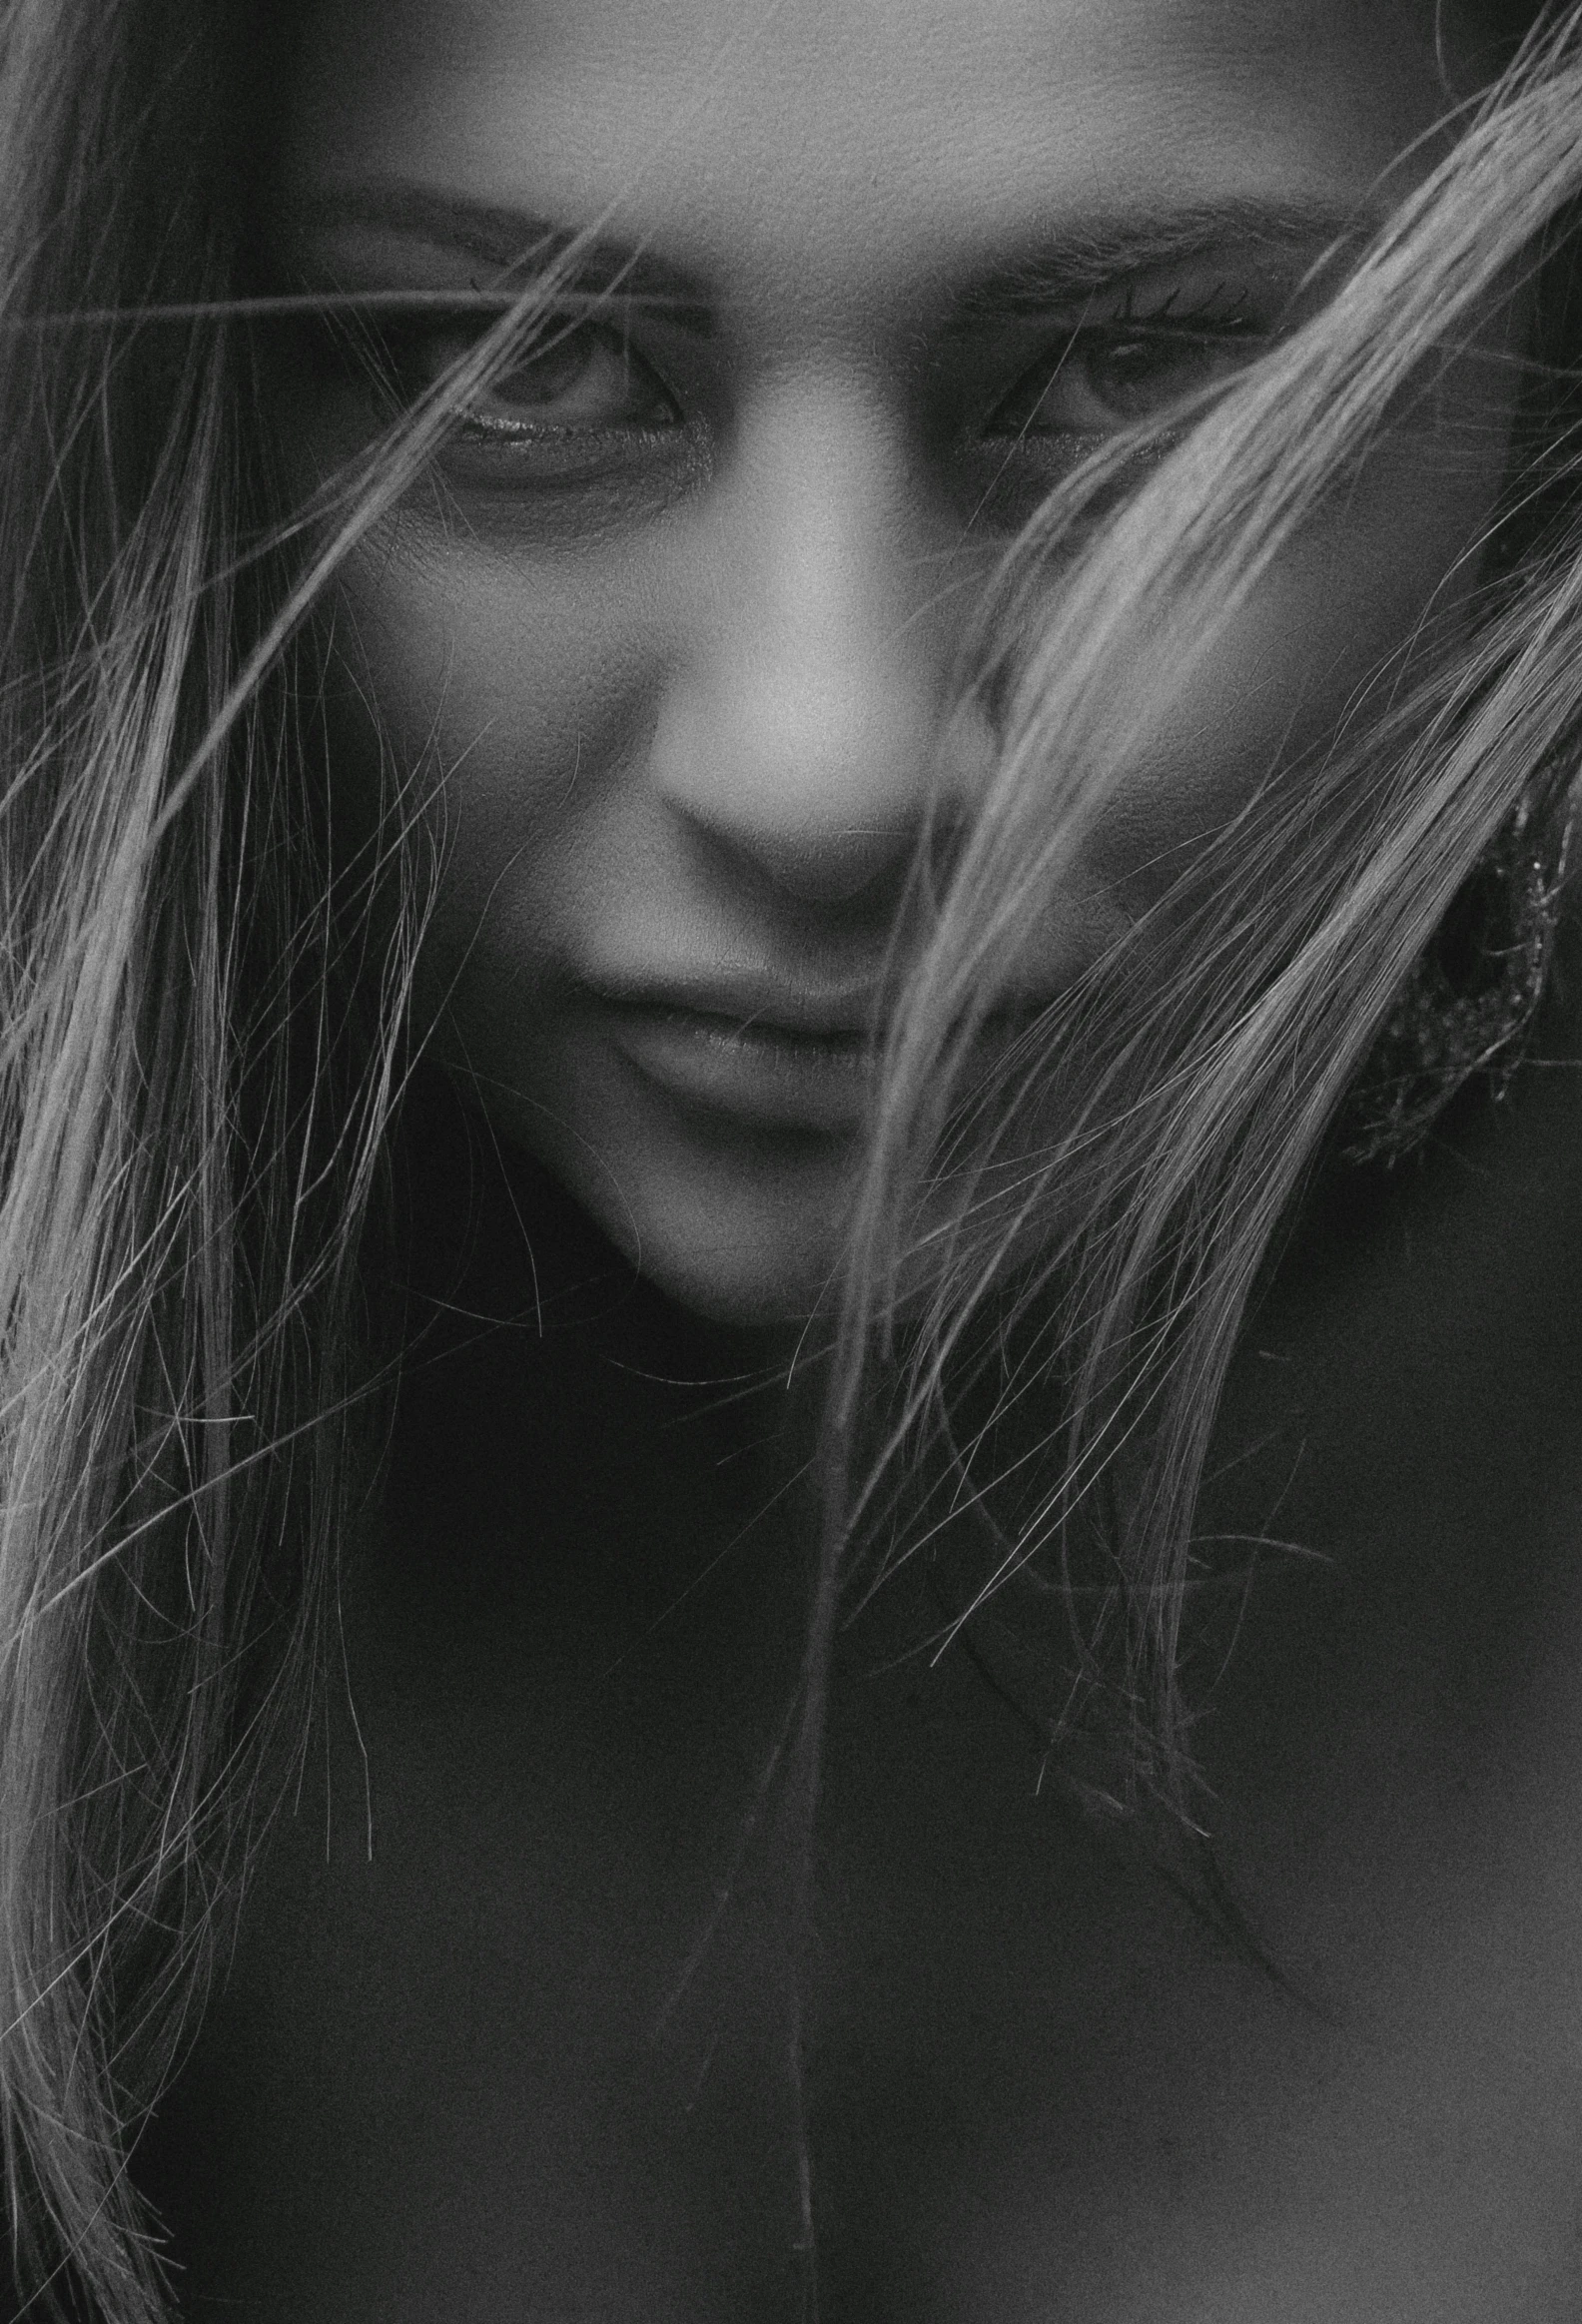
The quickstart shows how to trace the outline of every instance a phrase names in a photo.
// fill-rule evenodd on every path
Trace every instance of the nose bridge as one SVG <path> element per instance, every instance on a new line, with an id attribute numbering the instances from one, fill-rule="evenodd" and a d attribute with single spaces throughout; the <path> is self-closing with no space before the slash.
<path id="1" fill-rule="evenodd" d="M 801 895 L 842 899 L 859 894 L 912 846 L 936 776 L 937 736 L 953 648 L 944 563 L 919 516 L 920 488 L 909 467 L 904 423 L 858 382 L 797 379 L 767 387 L 744 415 L 730 474 L 718 493 L 703 554 L 707 570 L 655 734 L 653 777 L 673 807 Z"/>

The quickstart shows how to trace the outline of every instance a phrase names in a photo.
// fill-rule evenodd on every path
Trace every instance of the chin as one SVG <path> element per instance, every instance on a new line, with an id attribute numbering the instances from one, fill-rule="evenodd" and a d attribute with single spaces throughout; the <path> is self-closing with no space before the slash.
<path id="1" fill-rule="evenodd" d="M 570 1188 L 643 1275 L 676 1304 L 707 1321 L 740 1330 L 783 1330 L 830 1311 L 841 1255 L 839 1232 L 845 1187 L 821 1190 L 781 1182 L 778 1171 L 745 1181 L 711 1171 L 671 1175 L 654 1172 Z"/>
<path id="2" fill-rule="evenodd" d="M 648 1282 L 688 1314 L 732 1330 L 785 1332 L 831 1312 L 843 1258 L 844 1230 L 862 1163 L 859 1140 L 730 1123 L 647 1100 L 646 1088 L 632 1076 L 565 1078 L 549 1097 L 530 1104 L 510 1094 L 525 1081 L 496 1078 L 483 1111 L 505 1147 L 535 1162 Z"/>

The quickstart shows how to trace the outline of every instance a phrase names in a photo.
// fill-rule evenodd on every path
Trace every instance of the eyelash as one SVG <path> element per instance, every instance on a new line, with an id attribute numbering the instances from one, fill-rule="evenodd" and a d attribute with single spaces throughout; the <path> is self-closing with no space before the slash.
<path id="1" fill-rule="evenodd" d="M 1140 305 L 1130 289 L 1115 313 L 1096 315 L 1090 310 L 1068 325 L 1063 336 L 1029 365 L 994 406 L 985 430 L 992 434 L 994 417 L 1039 384 L 1047 396 L 1070 371 L 1097 355 L 1115 354 L 1133 345 L 1158 351 L 1198 351 L 1205 355 L 1241 349 L 1249 357 L 1269 342 L 1270 332 L 1260 329 L 1250 314 L 1245 294 L 1222 282 L 1188 306 L 1179 288 L 1150 306 Z"/>
<path id="2" fill-rule="evenodd" d="M 543 373 L 551 384 L 557 356 L 569 365 L 559 401 L 602 362 L 610 379 L 647 400 L 649 416 L 557 425 L 473 408 L 458 410 L 440 460 L 502 482 L 513 472 L 524 482 L 589 482 L 697 436 L 665 375 L 633 346 L 624 325 L 568 314 L 543 346 L 506 359 L 477 399 L 496 397 L 516 374 Z M 1092 305 L 1064 324 L 1052 317 L 1052 339 L 999 396 L 972 433 L 1001 460 L 1018 455 L 1047 466 L 1053 442 L 1094 442 L 1126 425 L 1129 415 L 1120 411 L 1089 425 L 1039 425 L 1040 408 L 1063 387 L 1078 387 L 1089 368 L 1128 349 L 1202 351 L 1207 362 L 1220 350 L 1243 349 L 1249 358 L 1271 335 L 1251 319 L 1245 294 L 1223 280 L 1190 302 L 1182 286 L 1148 303 L 1130 289 L 1111 313 L 1095 314 Z M 393 417 L 426 391 L 487 328 L 473 309 L 392 323 L 354 343 L 340 333 L 338 368 L 345 372 L 351 355 Z M 996 426 L 1002 414 L 1013 414 L 1020 403 L 1026 407 L 1022 420 Z"/>
<path id="3" fill-rule="evenodd" d="M 1135 306 L 1136 293 L 1129 287 L 1114 323 L 1139 328 L 1168 324 L 1172 329 L 1190 330 L 1196 328 L 1239 329 L 1246 321 L 1245 293 L 1222 279 L 1211 292 L 1204 294 L 1194 306 L 1181 307 L 1181 289 L 1173 290 L 1151 309 Z M 1228 297 L 1230 310 L 1227 314 L 1222 309 Z"/>

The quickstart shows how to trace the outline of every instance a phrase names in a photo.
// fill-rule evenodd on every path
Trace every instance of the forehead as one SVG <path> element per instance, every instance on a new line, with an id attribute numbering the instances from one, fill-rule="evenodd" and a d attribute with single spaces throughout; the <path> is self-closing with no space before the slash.
<path id="1" fill-rule="evenodd" d="M 294 32 L 277 181 L 293 197 L 396 180 L 570 224 L 611 223 L 718 277 L 766 266 L 867 281 L 924 255 L 964 262 L 1070 215 L 1223 199 L 1364 201 L 1391 160 L 1446 109 L 1427 0 L 310 0 Z"/>

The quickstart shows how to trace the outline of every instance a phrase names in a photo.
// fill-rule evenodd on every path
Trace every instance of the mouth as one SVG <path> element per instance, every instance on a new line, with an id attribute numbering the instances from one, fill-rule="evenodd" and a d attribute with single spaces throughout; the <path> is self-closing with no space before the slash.
<path id="1" fill-rule="evenodd" d="M 874 987 L 821 991 L 757 979 L 655 988 L 587 988 L 605 1037 L 637 1074 L 685 1108 L 742 1128 L 848 1139 L 860 1131 L 869 1112 L 886 1028 L 885 997 Z M 984 1041 L 993 1048 L 1027 1029 L 1044 1005 L 1020 1002 L 994 1012 L 981 1028 Z"/>
<path id="2" fill-rule="evenodd" d="M 861 1127 L 869 1101 L 879 1051 L 863 1012 L 811 996 L 785 992 L 763 997 L 750 1009 L 711 993 L 712 1007 L 676 997 L 611 996 L 599 999 L 599 1015 L 612 1046 L 646 1080 L 680 1103 L 747 1128 L 850 1137 Z"/>

